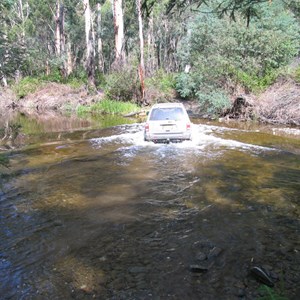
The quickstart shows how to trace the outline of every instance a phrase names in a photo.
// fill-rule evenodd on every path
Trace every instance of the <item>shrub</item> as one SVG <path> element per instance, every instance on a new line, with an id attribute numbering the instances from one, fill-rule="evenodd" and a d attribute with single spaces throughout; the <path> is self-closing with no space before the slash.
<path id="1" fill-rule="evenodd" d="M 263 3 L 256 8 L 265 18 L 253 18 L 249 26 L 246 26 L 242 16 L 236 15 L 235 22 L 231 22 L 228 18 L 217 18 L 216 14 L 198 13 L 188 25 L 188 33 L 181 42 L 178 53 L 183 70 L 187 64 L 191 66 L 190 73 L 177 76 L 176 88 L 182 97 L 194 97 L 198 90 L 206 90 L 209 85 L 219 89 L 231 82 L 235 82 L 251 91 L 260 91 L 274 82 L 278 73 L 278 69 L 289 63 L 291 59 L 297 55 L 299 50 L 299 27 L 297 21 L 290 12 L 284 9 L 281 2 L 275 0 L 273 6 Z"/>
<path id="2" fill-rule="evenodd" d="M 184 73 L 180 73 L 176 78 L 176 89 L 181 97 L 185 98 L 193 96 L 195 88 L 196 88 L 196 84 L 194 80 L 190 74 Z"/>
<path id="3" fill-rule="evenodd" d="M 298 67 L 295 72 L 295 80 L 298 82 L 300 82 L 300 67 Z"/>
<path id="4" fill-rule="evenodd" d="M 77 109 L 77 113 L 82 115 L 82 114 L 94 112 L 98 113 L 117 114 L 126 114 L 132 112 L 137 111 L 141 108 L 135 104 L 130 102 L 123 102 L 114 100 L 104 99 L 103 100 L 94 104 L 90 106 L 79 106 Z"/>
<path id="5" fill-rule="evenodd" d="M 236 81 L 240 83 L 247 89 L 256 93 L 256 92 L 260 92 L 262 91 L 275 82 L 277 78 L 280 73 L 280 70 L 274 70 L 266 71 L 265 75 L 263 76 L 259 76 L 254 74 L 250 74 L 242 71 L 241 70 L 237 70 L 233 72 L 233 76 Z"/>
<path id="6" fill-rule="evenodd" d="M 50 82 L 63 83 L 65 82 L 65 79 L 61 74 L 60 70 L 58 68 L 54 68 L 56 69 L 53 69 L 49 75 L 47 75 L 41 76 L 41 80 Z"/>
<path id="7" fill-rule="evenodd" d="M 134 69 L 127 66 L 121 70 L 115 71 L 106 77 L 106 83 L 104 89 L 105 95 L 110 99 L 114 99 L 120 101 L 129 101 L 137 99 L 139 88 L 139 83 L 137 79 L 136 72 Z"/>
<path id="8" fill-rule="evenodd" d="M 81 105 L 79 105 L 76 109 L 77 116 L 78 114 L 79 116 L 84 115 L 91 112 L 91 106 Z"/>
<path id="9" fill-rule="evenodd" d="M 156 73 L 151 77 L 149 77 L 145 79 L 146 94 L 146 99 L 151 102 L 155 102 L 160 101 L 163 99 L 165 101 L 169 101 L 174 98 L 175 92 L 175 85 L 176 83 L 174 74 L 167 73 L 162 69 L 160 69 L 156 71 Z"/>
<path id="10" fill-rule="evenodd" d="M 86 82 L 79 78 L 71 77 L 69 78 L 68 78 L 66 82 L 71 88 L 75 89 L 79 89 L 81 87 L 86 85 Z"/>
<path id="11" fill-rule="evenodd" d="M 8 157 L 4 154 L 0 153 L 0 166 L 9 167 L 9 161 Z"/>
<path id="12" fill-rule="evenodd" d="M 214 116 L 216 116 L 222 113 L 222 112 L 230 107 L 231 103 L 229 98 L 224 91 L 220 90 L 211 90 L 213 91 L 203 92 L 199 91 L 195 94 L 199 102 L 200 106 L 204 109 L 210 114 Z"/>
<path id="13" fill-rule="evenodd" d="M 43 81 L 39 78 L 27 77 L 25 77 L 18 82 L 18 83 L 13 86 L 13 89 L 16 94 L 18 98 L 22 98 L 26 96 L 31 93 L 34 93 L 39 87 L 43 85 Z"/>
<path id="14" fill-rule="evenodd" d="M 146 86 L 155 88 L 162 93 L 164 93 L 168 94 L 173 92 L 176 83 L 174 74 L 167 73 L 162 69 L 160 69 L 156 71 L 156 73 L 151 78 L 147 78 L 146 81 Z"/>
<path id="15" fill-rule="evenodd" d="M 88 83 L 87 75 L 85 69 L 82 67 L 78 67 L 71 75 L 70 77 L 69 75 L 68 81 L 74 79 L 72 78 L 76 78 L 76 80 L 78 80 L 86 84 Z"/>
<path id="16" fill-rule="evenodd" d="M 105 88 L 106 82 L 106 76 L 101 72 L 96 72 L 95 79 L 95 83 L 98 88 L 103 89 Z"/>

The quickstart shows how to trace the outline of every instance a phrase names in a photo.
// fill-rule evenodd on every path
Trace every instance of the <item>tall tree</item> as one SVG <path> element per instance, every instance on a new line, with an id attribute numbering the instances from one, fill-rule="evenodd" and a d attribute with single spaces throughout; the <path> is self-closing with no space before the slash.
<path id="1" fill-rule="evenodd" d="M 124 22 L 123 13 L 122 0 L 113 0 L 113 5 L 114 21 L 115 41 L 115 62 L 114 62 L 117 67 L 121 65 L 125 60 L 124 41 Z"/>
<path id="2" fill-rule="evenodd" d="M 95 66 L 94 47 L 94 43 L 92 31 L 92 23 L 91 10 L 89 0 L 83 0 L 84 8 L 85 27 L 86 47 L 86 69 L 88 77 L 89 84 L 94 85 L 95 83 Z"/>
<path id="3" fill-rule="evenodd" d="M 138 15 L 139 32 L 140 50 L 140 59 L 139 72 L 140 86 L 141 90 L 142 100 L 144 100 L 145 96 L 145 87 L 144 76 L 145 72 L 144 55 L 144 45 L 143 28 L 143 24 L 141 8 L 141 0 L 136 0 L 136 4 Z"/>
<path id="4" fill-rule="evenodd" d="M 102 41 L 101 34 L 102 29 L 101 12 L 101 4 L 99 3 L 97 3 L 97 8 L 96 6 L 97 14 L 97 50 L 98 66 L 98 70 L 101 72 L 105 71 L 104 70 L 103 51 Z"/>
<path id="5" fill-rule="evenodd" d="M 60 56 L 61 52 L 61 1 L 59 0 L 56 1 L 56 5 L 55 22 L 56 24 L 55 29 L 56 27 L 55 34 L 55 42 L 56 52 L 57 56 Z"/>
<path id="6" fill-rule="evenodd" d="M 3 85 L 7 87 L 7 82 L 9 78 L 14 78 L 20 74 L 20 68 L 23 65 L 25 56 L 24 51 L 24 39 L 23 22 L 22 15 L 18 6 L 21 2 L 15 3 L 14 1 L 4 0 L 0 4 L 0 79 Z M 17 4 L 16 6 L 13 4 Z"/>

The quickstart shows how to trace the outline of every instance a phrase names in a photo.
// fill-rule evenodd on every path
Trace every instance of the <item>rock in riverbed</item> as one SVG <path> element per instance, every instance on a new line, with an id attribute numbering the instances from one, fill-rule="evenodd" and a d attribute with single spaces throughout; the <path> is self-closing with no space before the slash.
<path id="1" fill-rule="evenodd" d="M 260 267 L 254 266 L 256 267 L 251 268 L 250 271 L 253 277 L 257 280 L 266 285 L 270 287 L 273 287 L 274 285 L 274 283 L 268 274 L 268 272 L 264 269 Z"/>

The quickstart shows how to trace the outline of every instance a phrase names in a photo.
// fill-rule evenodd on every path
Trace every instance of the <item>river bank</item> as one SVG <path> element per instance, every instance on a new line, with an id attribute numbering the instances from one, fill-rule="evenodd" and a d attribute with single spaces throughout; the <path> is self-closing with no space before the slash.
<path id="1" fill-rule="evenodd" d="M 220 119 L 228 121 L 232 119 L 242 121 L 254 120 L 263 123 L 270 124 L 300 126 L 300 85 L 295 80 L 288 78 L 279 80 L 259 95 L 249 94 L 232 95 L 232 106 L 220 115 Z M 83 86 L 76 89 L 64 84 L 52 83 L 47 83 L 34 92 L 20 99 L 18 99 L 15 93 L 9 88 L 0 90 L 0 116 L 5 115 L 16 110 L 40 112 L 50 111 L 67 112 L 65 111 L 74 112 L 81 106 L 90 106 L 102 100 L 104 95 L 102 92 L 97 92 L 91 93 Z M 188 101 L 182 100 L 191 115 L 208 119 L 213 117 L 203 111 L 197 101 Z"/>

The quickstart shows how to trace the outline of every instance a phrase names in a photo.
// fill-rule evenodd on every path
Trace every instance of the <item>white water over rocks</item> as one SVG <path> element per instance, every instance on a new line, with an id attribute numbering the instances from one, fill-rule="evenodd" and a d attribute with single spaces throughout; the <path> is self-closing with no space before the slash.
<path id="1" fill-rule="evenodd" d="M 221 135 L 227 132 L 233 131 L 237 131 L 237 129 L 231 128 L 193 124 L 192 129 L 193 130 L 192 137 L 192 141 L 185 141 L 181 143 L 159 144 L 144 141 L 144 136 L 143 132 L 144 128 L 144 124 L 132 124 L 134 125 L 117 126 L 118 134 L 105 137 L 94 138 L 90 140 L 94 148 L 99 148 L 103 147 L 107 144 L 116 143 L 123 145 L 127 148 L 138 147 L 150 147 L 154 149 L 164 147 L 170 148 L 171 147 L 179 149 L 196 150 L 204 151 L 206 149 L 217 149 L 221 150 L 232 149 L 245 150 L 256 153 L 258 151 L 273 151 L 278 149 L 276 149 L 253 144 L 240 142 L 236 140 L 229 139 L 216 136 L 217 135 Z"/>

